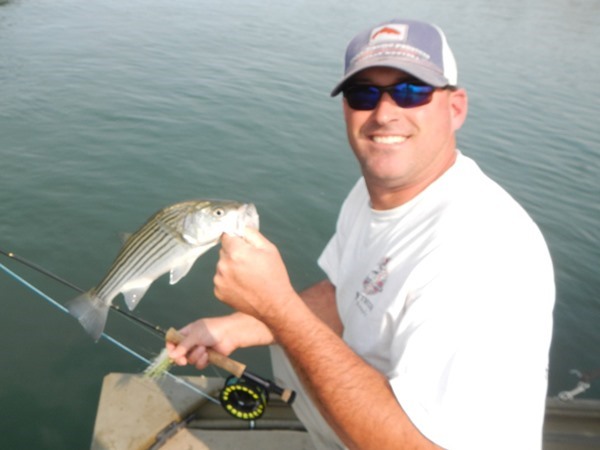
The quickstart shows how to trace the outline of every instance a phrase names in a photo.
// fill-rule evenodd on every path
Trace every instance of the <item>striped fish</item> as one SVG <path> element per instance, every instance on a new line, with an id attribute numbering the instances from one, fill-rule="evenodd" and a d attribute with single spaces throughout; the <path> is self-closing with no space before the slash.
<path id="1" fill-rule="evenodd" d="M 115 296 L 122 292 L 129 310 L 133 310 L 138 304 L 153 281 L 165 273 L 170 272 L 170 284 L 175 284 L 187 274 L 197 258 L 219 242 L 220 237 L 224 232 L 241 235 L 246 226 L 258 228 L 258 215 L 254 205 L 228 201 L 199 200 L 179 203 L 167 207 L 157 212 L 137 231 L 128 238 L 102 281 L 94 288 L 74 299 L 67 305 L 71 314 L 76 317 L 90 335 L 97 341 L 101 335 L 106 323 L 109 309 Z"/>

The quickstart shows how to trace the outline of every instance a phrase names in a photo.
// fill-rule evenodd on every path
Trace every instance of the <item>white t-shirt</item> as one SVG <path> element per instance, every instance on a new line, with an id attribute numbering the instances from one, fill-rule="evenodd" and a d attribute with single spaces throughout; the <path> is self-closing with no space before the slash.
<path id="1" fill-rule="evenodd" d="M 474 161 L 459 153 L 456 163 L 442 176 L 410 202 L 392 210 L 378 211 L 371 209 L 365 182 L 360 179 L 343 204 L 335 233 L 318 262 L 336 288 L 338 311 L 344 326 L 344 339 L 353 350 L 387 377 L 400 404 L 417 428 L 430 440 L 447 449 L 540 449 L 547 383 L 547 370 L 555 292 L 552 262 L 545 242 L 537 226 L 515 200 L 482 172 Z"/>

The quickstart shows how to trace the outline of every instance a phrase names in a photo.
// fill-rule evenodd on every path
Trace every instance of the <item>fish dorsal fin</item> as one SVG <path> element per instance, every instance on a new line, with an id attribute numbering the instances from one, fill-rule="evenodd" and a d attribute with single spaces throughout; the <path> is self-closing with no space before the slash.
<path id="1" fill-rule="evenodd" d="M 149 287 L 152 282 L 152 280 L 144 284 L 138 284 L 135 286 L 129 288 L 125 288 L 122 292 L 129 310 L 134 310 L 141 300 L 145 294 Z"/>
<path id="2" fill-rule="evenodd" d="M 126 232 L 121 232 L 120 231 L 119 236 L 121 243 L 122 244 L 124 245 L 132 235 L 134 233 Z"/>

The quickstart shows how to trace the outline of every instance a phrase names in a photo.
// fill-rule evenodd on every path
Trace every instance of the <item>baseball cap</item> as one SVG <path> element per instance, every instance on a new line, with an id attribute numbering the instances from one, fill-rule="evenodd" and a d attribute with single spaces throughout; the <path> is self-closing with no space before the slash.
<path id="1" fill-rule="evenodd" d="M 438 87 L 451 86 L 457 86 L 457 68 L 455 59 L 442 30 L 435 25 L 419 21 L 399 19 L 394 19 L 359 33 L 349 44 L 346 51 L 344 76 L 331 92 L 331 96 L 335 96 L 340 93 L 345 83 L 355 74 L 365 69 L 373 67 L 388 67 L 401 70 L 421 80 L 430 85 Z"/>

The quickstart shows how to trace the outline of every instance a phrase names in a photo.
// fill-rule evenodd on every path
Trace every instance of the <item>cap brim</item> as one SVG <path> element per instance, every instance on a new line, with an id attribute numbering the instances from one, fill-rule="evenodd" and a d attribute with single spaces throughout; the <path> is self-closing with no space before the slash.
<path id="1" fill-rule="evenodd" d="M 347 73 L 334 88 L 330 94 L 333 97 L 338 95 L 342 90 L 347 81 L 360 72 L 366 69 L 377 67 L 383 67 L 396 69 L 407 73 L 432 86 L 439 87 L 444 87 L 449 85 L 449 81 L 438 71 L 422 63 L 411 61 L 398 61 L 397 58 L 392 62 L 379 61 L 381 62 L 369 61 L 367 64 L 359 65 Z"/>

